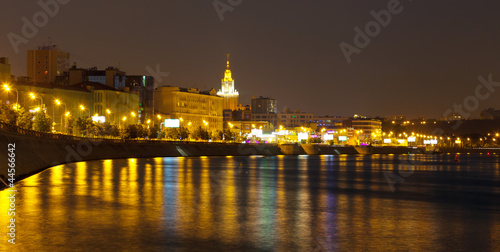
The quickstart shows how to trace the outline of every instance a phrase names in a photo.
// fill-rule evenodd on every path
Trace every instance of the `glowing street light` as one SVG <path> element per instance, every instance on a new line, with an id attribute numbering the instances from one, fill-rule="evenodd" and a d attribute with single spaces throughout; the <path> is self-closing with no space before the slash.
<path id="1" fill-rule="evenodd" d="M 15 90 L 16 94 L 16 103 L 15 110 L 18 110 L 19 108 L 19 93 L 17 89 L 15 88 L 11 88 L 8 84 L 4 84 L 3 86 L 6 91 L 8 92 L 12 89 Z M 18 125 L 18 119 L 16 116 L 16 125 Z"/>
<path id="2" fill-rule="evenodd" d="M 66 104 L 62 103 L 59 99 L 55 99 L 54 102 L 57 106 L 64 105 L 65 109 L 66 112 L 67 108 Z M 61 114 L 60 123 L 60 131 L 62 131 L 63 123 L 63 119 L 62 121 L 63 116 Z M 54 106 L 53 109 L 53 124 L 55 124 L 55 117 Z"/>
<path id="3" fill-rule="evenodd" d="M 32 93 L 29 93 L 30 98 L 32 99 L 36 99 L 37 97 L 40 98 L 41 104 L 40 102 L 40 107 L 43 107 L 43 98 L 39 95 L 35 94 L 37 93 L 30 92 Z"/>

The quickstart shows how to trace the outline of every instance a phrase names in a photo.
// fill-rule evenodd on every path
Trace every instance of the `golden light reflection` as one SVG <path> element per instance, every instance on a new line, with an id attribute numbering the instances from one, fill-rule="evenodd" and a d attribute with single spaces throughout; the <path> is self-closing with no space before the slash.
<path id="1" fill-rule="evenodd" d="M 103 163 L 103 175 L 102 182 L 103 180 L 102 187 L 102 191 L 103 195 L 102 199 L 105 201 L 110 202 L 114 201 L 113 192 L 114 192 L 113 187 L 113 160 L 104 160 Z"/>
<path id="2" fill-rule="evenodd" d="M 76 176 L 75 180 L 76 186 L 75 194 L 77 195 L 81 195 L 83 196 L 88 194 L 87 173 L 87 163 L 85 162 L 79 162 L 75 164 L 76 166 Z"/>
<path id="3" fill-rule="evenodd" d="M 235 173 L 235 169 L 227 168 L 225 171 L 220 171 L 220 176 L 218 176 L 221 193 L 220 197 L 222 197 L 221 200 L 223 202 L 221 212 L 223 213 L 222 226 L 223 233 L 225 234 L 222 238 L 230 243 L 232 242 L 236 242 L 240 236 L 237 217 L 238 217 L 238 197 L 236 194 L 236 188 L 234 182 Z"/>

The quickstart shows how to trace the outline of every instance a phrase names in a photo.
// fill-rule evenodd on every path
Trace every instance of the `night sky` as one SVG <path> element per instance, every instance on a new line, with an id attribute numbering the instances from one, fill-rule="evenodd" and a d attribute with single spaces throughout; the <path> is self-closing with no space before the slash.
<path id="1" fill-rule="evenodd" d="M 63 50 L 71 54 L 71 63 L 76 62 L 79 67 L 98 67 L 117 66 L 129 74 L 149 75 L 145 67 L 160 65 L 161 71 L 170 73 L 161 84 L 204 89 L 219 88 L 225 67 L 226 53 L 230 53 L 235 86 L 240 91 L 240 103 L 249 104 L 252 96 L 267 96 L 278 99 L 279 110 L 284 106 L 319 115 L 339 115 L 350 116 L 355 113 L 371 116 L 402 115 L 438 118 L 455 103 L 462 104 L 466 97 L 474 94 L 479 82 L 477 77 L 492 74 L 494 80 L 500 81 L 500 3 L 496 1 L 408 0 L 400 1 L 400 13 L 392 15 L 391 19 L 359 54 L 353 54 L 351 64 L 347 62 L 339 46 L 342 41 L 354 45 L 355 27 L 364 28 L 373 18 L 369 11 L 386 10 L 390 1 L 364 1 L 356 0 L 342 1 L 320 0 L 311 1 L 285 0 L 268 1 L 244 0 L 230 12 L 224 12 L 222 22 L 213 5 L 213 0 L 139 1 L 124 0 L 100 1 L 95 0 L 79 1 L 73 0 L 61 6 L 59 12 L 49 20 L 27 44 L 21 44 L 17 55 L 6 35 L 12 32 L 22 36 L 23 16 L 31 20 L 35 13 L 42 10 L 37 1 L 19 0 L 3 0 L 0 9 L 2 38 L 0 42 L 0 56 L 9 57 L 14 76 L 26 75 L 26 50 L 48 43 L 48 37 Z M 481 102 L 472 115 L 477 117 L 482 109 L 493 106 L 499 109 L 500 87 L 487 99 Z M 228 5 L 228 0 L 219 1 Z"/>

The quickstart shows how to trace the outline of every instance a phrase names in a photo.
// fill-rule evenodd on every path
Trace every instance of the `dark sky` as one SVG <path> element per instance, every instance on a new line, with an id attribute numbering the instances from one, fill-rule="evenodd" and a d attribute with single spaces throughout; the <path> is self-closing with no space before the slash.
<path id="1" fill-rule="evenodd" d="M 59 12 L 26 43 L 19 46 L 19 54 L 15 53 L 6 35 L 12 32 L 22 36 L 23 16 L 30 19 L 42 9 L 36 1 L 20 0 L 2 0 L 0 29 L 4 35 L 0 41 L 0 56 L 10 57 L 14 75 L 26 75 L 26 50 L 48 43 L 48 36 L 62 49 L 71 54 L 71 62 L 77 62 L 79 67 L 96 67 L 118 66 L 129 74 L 147 74 L 146 67 L 160 65 L 160 70 L 171 73 L 162 84 L 205 89 L 219 88 L 225 65 L 225 53 L 231 53 L 231 63 L 236 86 L 240 93 L 240 103 L 249 104 L 252 96 L 268 96 L 278 99 L 280 111 L 284 106 L 321 115 L 350 115 L 358 113 L 370 116 L 403 114 L 412 117 L 422 116 L 438 118 L 455 103 L 462 104 L 465 98 L 474 94 L 479 82 L 476 77 L 492 75 L 494 80 L 500 81 L 500 3 L 496 1 L 409 0 L 399 1 L 403 11 L 394 15 L 388 25 L 357 55 L 352 55 L 352 62 L 348 64 L 338 45 L 342 42 L 353 44 L 355 25 L 363 29 L 368 22 L 374 20 L 369 11 L 387 10 L 389 1 L 276 0 L 272 1 L 244 0 L 230 12 L 225 12 L 222 23 L 211 0 L 148 0 L 72 1 L 60 7 Z M 492 107 L 499 109 L 500 86 L 471 113 L 476 117 L 483 108 Z"/>

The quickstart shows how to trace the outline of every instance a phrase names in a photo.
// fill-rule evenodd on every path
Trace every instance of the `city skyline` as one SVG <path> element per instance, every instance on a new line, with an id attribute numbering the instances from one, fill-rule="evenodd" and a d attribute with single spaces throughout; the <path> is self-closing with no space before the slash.
<path id="1" fill-rule="evenodd" d="M 170 73 L 160 84 L 205 89 L 220 87 L 221 71 L 225 63 L 225 55 L 231 52 L 231 65 L 242 105 L 249 104 L 251 97 L 265 96 L 278 99 L 279 111 L 286 107 L 316 114 L 349 116 L 357 113 L 369 116 L 406 115 L 412 118 L 423 116 L 437 119 L 456 104 L 462 104 L 465 98 L 475 94 L 479 76 L 496 81 L 500 79 L 497 44 L 499 39 L 492 34 L 500 24 L 493 14 L 497 3 L 457 3 L 449 1 L 434 3 L 400 1 L 387 22 L 359 54 L 352 54 L 349 64 L 339 45 L 344 42 L 355 47 L 356 27 L 362 27 L 382 15 L 392 1 L 379 1 L 375 3 L 363 3 L 356 1 L 340 5 L 326 2 L 315 5 L 283 2 L 262 4 L 246 1 L 223 13 L 223 21 L 212 3 L 128 3 L 124 4 L 87 2 L 81 3 L 72 1 L 60 5 L 58 10 L 27 44 L 20 44 L 17 55 L 6 35 L 0 43 L 3 49 L 2 55 L 10 59 L 13 75 L 26 76 L 26 50 L 48 43 L 48 36 L 63 50 L 71 54 L 70 63 L 76 62 L 79 68 L 117 66 L 126 73 L 150 75 L 145 68 L 159 66 L 161 71 Z M 20 1 L 9 3 L 12 8 L 1 13 L 11 21 L 0 25 L 6 33 L 22 34 L 23 17 L 30 19 L 43 9 L 35 2 Z M 499 92 L 492 92 L 488 99 L 481 100 L 477 109 L 471 112 L 471 117 L 479 117 L 480 111 L 489 107 L 498 108 Z M 128 14 L 134 18 L 110 18 L 105 11 Z M 463 15 L 474 16 L 464 20 Z"/>

